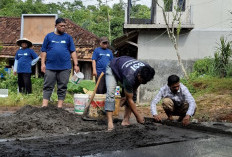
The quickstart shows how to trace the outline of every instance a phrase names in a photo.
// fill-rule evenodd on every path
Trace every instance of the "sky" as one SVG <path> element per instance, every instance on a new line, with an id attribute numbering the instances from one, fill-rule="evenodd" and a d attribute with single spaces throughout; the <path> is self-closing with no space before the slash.
<path id="1" fill-rule="evenodd" d="M 97 0 L 82 0 L 82 1 L 85 6 L 90 5 L 96 5 L 98 4 Z M 67 1 L 72 2 L 75 0 L 43 0 L 44 3 L 48 3 L 52 2 L 54 3 L 59 2 L 63 2 Z M 153 0 L 141 0 L 135 4 L 142 4 L 146 5 L 150 7 L 151 5 L 151 1 Z M 108 5 L 111 6 L 115 3 L 117 3 L 120 1 L 118 0 L 107 0 L 108 1 Z M 103 4 L 104 2 L 105 4 L 106 0 L 102 0 Z M 128 0 L 122 0 L 127 3 Z"/>

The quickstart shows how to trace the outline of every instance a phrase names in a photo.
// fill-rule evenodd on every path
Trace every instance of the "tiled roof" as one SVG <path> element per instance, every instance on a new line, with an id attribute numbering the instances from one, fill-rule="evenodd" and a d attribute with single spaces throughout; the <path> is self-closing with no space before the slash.
<path id="1" fill-rule="evenodd" d="M 4 17 L 0 17 L 0 43 L 2 44 L 3 48 L 1 52 L 0 53 L 0 57 L 14 57 L 14 56 L 16 52 L 19 48 L 16 44 L 16 42 L 20 37 L 21 22 L 21 18 Z M 74 43 L 75 43 L 78 56 L 78 59 L 83 60 L 91 60 L 92 54 L 94 49 L 98 46 L 99 40 L 97 36 L 86 30 L 77 25 L 70 20 L 66 19 L 67 26 L 66 31 L 69 34 L 73 37 Z M 32 49 L 39 55 L 40 51 L 41 45 L 33 45 Z"/>

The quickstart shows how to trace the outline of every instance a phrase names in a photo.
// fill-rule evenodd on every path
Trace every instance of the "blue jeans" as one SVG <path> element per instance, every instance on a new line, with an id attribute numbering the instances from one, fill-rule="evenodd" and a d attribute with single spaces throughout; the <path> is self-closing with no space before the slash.
<path id="1" fill-rule="evenodd" d="M 105 107 L 105 111 L 111 112 L 115 110 L 115 89 L 117 85 L 117 82 L 115 77 L 113 73 L 111 67 L 110 69 L 109 64 L 106 69 L 105 77 L 106 83 L 107 92 L 106 95 Z"/>

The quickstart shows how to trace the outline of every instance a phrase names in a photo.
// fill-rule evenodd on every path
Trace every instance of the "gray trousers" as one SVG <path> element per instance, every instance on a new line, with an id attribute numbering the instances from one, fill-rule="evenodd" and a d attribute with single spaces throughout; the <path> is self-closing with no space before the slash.
<path id="1" fill-rule="evenodd" d="M 57 90 L 58 100 L 64 100 L 66 95 L 68 81 L 69 81 L 70 74 L 71 70 L 67 69 L 68 70 L 46 70 L 44 78 L 43 96 L 43 100 L 44 99 L 50 100 L 51 95 L 53 91 L 54 87 L 57 81 Z"/>

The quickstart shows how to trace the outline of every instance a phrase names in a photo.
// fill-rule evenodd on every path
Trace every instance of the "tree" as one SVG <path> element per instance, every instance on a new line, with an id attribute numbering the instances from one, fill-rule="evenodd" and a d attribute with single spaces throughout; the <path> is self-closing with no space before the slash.
<path id="1" fill-rule="evenodd" d="M 181 12 L 183 5 L 182 3 L 182 6 L 178 6 L 178 0 L 176 0 L 175 7 L 174 5 L 174 10 L 172 11 L 173 19 L 171 22 L 171 24 L 169 24 L 167 17 L 167 11 L 166 13 L 165 9 L 169 8 L 164 6 L 170 5 L 173 0 L 163 0 L 164 4 L 163 6 L 158 3 L 158 1 L 155 1 L 156 3 L 162 10 L 163 15 L 166 26 L 166 28 L 169 38 L 173 44 L 178 60 L 179 63 L 181 67 L 182 71 L 183 71 L 186 78 L 189 79 L 189 77 L 183 64 L 179 51 L 178 43 L 179 39 L 179 35 L 181 30 Z M 177 24 L 177 28 L 176 26 Z"/>

